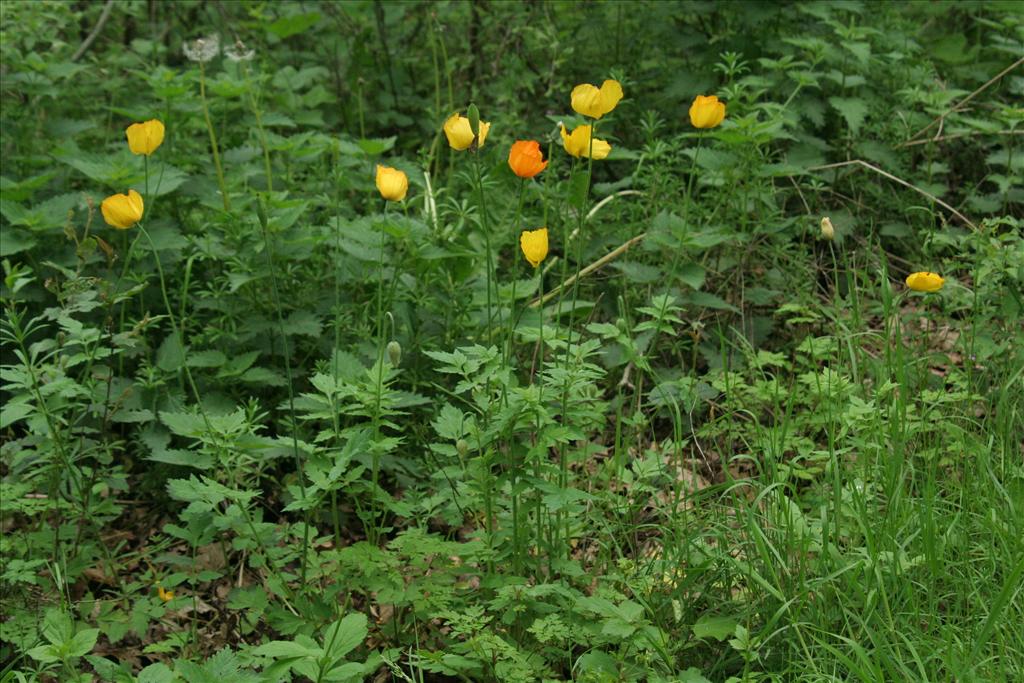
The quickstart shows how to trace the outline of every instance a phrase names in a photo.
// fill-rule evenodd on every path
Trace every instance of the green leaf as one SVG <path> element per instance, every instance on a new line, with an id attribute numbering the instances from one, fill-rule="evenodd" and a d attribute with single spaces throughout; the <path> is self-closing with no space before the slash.
<path id="1" fill-rule="evenodd" d="M 6 227 L 3 230 L 0 240 L 0 256 L 5 257 L 25 251 L 34 247 L 38 243 L 27 231 L 12 227 Z"/>
<path id="2" fill-rule="evenodd" d="M 370 156 L 376 156 L 391 150 L 393 148 L 397 138 L 395 135 L 387 138 L 382 138 L 360 139 L 355 142 L 359 148 L 366 154 Z"/>
<path id="3" fill-rule="evenodd" d="M 176 435 L 196 438 L 207 432 L 204 419 L 199 415 L 188 413 L 161 411 L 160 416 L 161 421 Z"/>
<path id="4" fill-rule="evenodd" d="M 716 295 L 706 292 L 696 291 L 686 293 L 682 296 L 685 302 L 699 307 L 730 311 L 736 313 L 740 310 L 725 301 Z"/>
<path id="5" fill-rule="evenodd" d="M 100 630 L 95 628 L 93 629 L 85 629 L 77 633 L 67 645 L 68 656 L 73 657 L 80 657 L 90 652 L 95 646 Z"/>
<path id="6" fill-rule="evenodd" d="M 738 621 L 735 617 L 703 615 L 693 626 L 693 633 L 696 638 L 700 639 L 713 638 L 720 642 L 731 636 L 734 632 Z"/>
<path id="7" fill-rule="evenodd" d="M 12 424 L 23 419 L 34 412 L 33 406 L 28 403 L 13 403 L 7 402 L 0 410 L 0 429 L 5 429 Z"/>
<path id="8" fill-rule="evenodd" d="M 268 657 L 275 659 L 311 658 L 316 659 L 320 657 L 324 654 L 322 649 L 318 648 L 311 648 L 292 641 L 272 641 L 256 647 L 253 653 L 259 656 Z"/>
<path id="9" fill-rule="evenodd" d="M 283 17 L 272 23 L 266 29 L 282 40 L 305 31 L 312 27 L 319 21 L 320 17 L 319 13 L 308 13 Z"/>
<path id="10" fill-rule="evenodd" d="M 223 352 L 216 350 L 205 350 L 203 351 L 193 351 L 188 354 L 187 363 L 189 367 L 203 367 L 205 368 L 221 366 L 228 360 Z"/>
<path id="11" fill-rule="evenodd" d="M 217 374 L 218 378 L 230 377 L 240 375 L 252 365 L 259 356 L 259 351 L 250 351 L 230 359 L 228 361 Z"/>
<path id="12" fill-rule="evenodd" d="M 868 112 L 868 105 L 863 99 L 857 98 L 830 97 L 828 101 L 843 117 L 846 122 L 851 134 L 857 135 Z"/>
<path id="13" fill-rule="evenodd" d="M 136 680 L 139 683 L 174 683 L 177 679 L 173 671 L 162 663 L 155 663 L 146 667 L 140 671 Z"/>
<path id="14" fill-rule="evenodd" d="M 368 633 L 366 616 L 361 613 L 353 613 L 334 623 L 326 629 L 324 637 L 324 646 L 329 657 L 335 660 L 342 658 L 362 643 Z"/>
<path id="15" fill-rule="evenodd" d="M 677 277 L 685 284 L 695 290 L 699 289 L 703 286 L 706 276 L 706 271 L 703 267 L 696 263 L 689 263 L 682 266 L 677 273 Z"/>

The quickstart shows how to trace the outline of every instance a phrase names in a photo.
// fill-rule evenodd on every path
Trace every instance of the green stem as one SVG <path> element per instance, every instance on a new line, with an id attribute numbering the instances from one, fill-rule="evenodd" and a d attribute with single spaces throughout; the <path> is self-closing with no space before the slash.
<path id="1" fill-rule="evenodd" d="M 280 299 L 269 232 L 269 223 L 263 210 L 260 219 L 266 257 L 270 275 L 272 294 L 276 311 L 282 345 L 288 390 L 289 408 L 293 453 L 302 500 L 306 500 L 306 490 L 304 468 L 298 445 L 297 434 L 297 421 L 295 415 L 293 380 L 289 347 Z M 310 512 L 304 505 L 303 515 L 304 529 L 300 579 L 303 587 L 306 581 L 310 525 Z"/>
<path id="2" fill-rule="evenodd" d="M 272 172 L 271 158 L 265 130 L 262 121 L 261 111 L 255 96 L 252 92 L 252 87 L 249 69 L 247 65 L 245 68 L 247 92 L 250 105 L 256 121 L 257 129 L 263 153 L 264 161 L 264 167 L 268 194 L 273 193 Z"/>
<path id="3" fill-rule="evenodd" d="M 567 408 L 570 383 L 569 374 L 569 367 L 571 355 L 571 345 L 574 315 L 577 303 L 581 266 L 583 257 L 584 227 L 586 216 L 586 207 L 592 180 L 593 156 L 593 141 L 596 136 L 597 120 L 593 121 L 588 142 L 587 182 L 584 197 L 578 209 L 576 272 L 573 280 L 565 354 L 565 365 L 566 377 L 561 400 L 561 414 L 564 421 Z M 566 443 L 561 443 L 559 449 L 559 488 L 566 488 L 568 481 L 568 461 L 566 457 Z M 570 523 L 567 515 L 565 521 L 565 548 L 568 553 L 569 528 Z M 556 534 L 560 531 L 562 514 L 559 510 L 556 528 Z M 568 244 L 564 248 L 568 251 Z"/>
<path id="4" fill-rule="evenodd" d="M 481 221 L 481 227 L 484 234 L 486 254 L 487 306 L 487 320 L 486 325 L 488 346 L 492 343 L 493 336 L 492 332 L 493 311 L 492 296 L 494 269 L 489 220 L 489 216 L 486 207 L 485 195 L 480 168 L 480 163 L 478 152 L 473 152 L 475 176 L 477 187 Z M 501 324 L 501 317 L 499 312 L 499 327 Z"/>
<path id="5" fill-rule="evenodd" d="M 378 370 L 374 412 L 373 418 L 372 484 L 370 514 L 370 529 L 372 533 L 368 533 L 372 543 L 376 543 L 379 538 L 379 530 L 377 522 L 377 499 L 379 483 L 379 475 L 381 455 L 380 450 L 380 424 L 382 396 L 384 351 L 385 347 L 385 331 L 383 305 L 385 234 L 383 227 L 380 232 L 380 243 L 378 265 L 377 312 L 376 318 L 378 334 L 378 343 L 377 366 Z M 385 222 L 389 217 L 389 205 L 385 199 L 384 210 Z"/>
<path id="6" fill-rule="evenodd" d="M 221 191 L 224 209 L 227 213 L 231 211 L 229 196 L 227 190 L 219 154 L 219 150 L 215 133 L 209 111 L 205 90 L 205 71 L 203 63 L 200 61 L 200 91 L 204 117 L 209 134 L 211 145 L 211 149 L 214 162 L 220 191 Z"/>
<path id="7" fill-rule="evenodd" d="M 508 367 L 511 361 L 516 322 L 516 317 L 515 313 L 516 301 L 517 269 L 518 259 L 513 257 L 512 264 L 511 280 L 512 278 L 510 313 L 510 322 L 505 360 L 506 367 Z M 516 239 L 520 232 L 520 223 L 524 199 L 525 178 L 521 178 L 519 187 L 517 209 L 514 221 L 512 227 L 512 234 L 513 238 L 512 245 L 514 251 L 516 244 Z"/>

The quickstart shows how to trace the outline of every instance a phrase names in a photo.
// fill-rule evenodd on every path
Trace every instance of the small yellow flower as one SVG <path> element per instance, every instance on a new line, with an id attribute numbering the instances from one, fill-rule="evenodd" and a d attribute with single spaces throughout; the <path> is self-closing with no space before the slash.
<path id="1" fill-rule="evenodd" d="M 547 256 L 549 247 L 548 238 L 548 228 L 541 228 L 537 230 L 522 232 L 520 241 L 523 254 L 533 267 L 537 268 L 540 264 Z"/>
<path id="2" fill-rule="evenodd" d="M 468 118 L 456 113 L 448 118 L 444 124 L 444 131 L 450 146 L 457 151 L 469 149 L 473 144 L 475 139 Z M 482 147 L 490 130 L 490 122 L 479 121 L 479 139 L 476 144 L 477 148 Z"/>
<path id="3" fill-rule="evenodd" d="M 612 111 L 623 97 L 623 92 L 620 82 L 613 80 L 605 80 L 599 89 L 592 84 L 582 84 L 575 87 L 571 95 L 571 102 L 573 110 L 585 116 L 598 119 Z"/>
<path id="4" fill-rule="evenodd" d="M 835 229 L 829 217 L 823 217 L 821 220 L 821 236 L 830 241 L 834 240 L 835 234 Z"/>
<path id="5" fill-rule="evenodd" d="M 156 118 L 142 123 L 134 123 L 125 130 L 130 150 L 133 154 L 149 156 L 162 144 L 165 132 L 164 124 Z"/>
<path id="6" fill-rule="evenodd" d="M 123 230 L 132 227 L 143 217 L 144 205 L 143 200 L 140 194 L 134 190 L 129 190 L 128 194 L 115 194 L 108 197 L 101 202 L 101 212 L 106 222 L 112 227 Z"/>
<path id="7" fill-rule="evenodd" d="M 406 174 L 399 170 L 389 167 L 383 166 L 378 164 L 376 167 L 376 186 L 383 198 L 390 201 L 402 201 L 405 197 L 408 190 L 408 179 Z"/>
<path id="8" fill-rule="evenodd" d="M 929 272 L 916 272 L 909 275 L 906 279 L 906 285 L 911 289 L 915 291 L 926 292 L 935 292 L 940 290 L 943 286 L 944 282 L 944 278 L 935 273 Z"/>
<path id="9" fill-rule="evenodd" d="M 168 602 L 172 600 L 175 596 L 174 592 L 170 590 L 165 590 L 161 585 L 157 584 L 158 593 L 158 597 L 164 602 Z"/>
<path id="10" fill-rule="evenodd" d="M 717 96 L 714 95 L 708 96 L 697 95 L 689 110 L 690 119 L 693 126 L 700 129 L 706 129 L 713 128 L 721 124 L 724 119 L 726 112 L 726 105 L 718 100 Z"/>
<path id="11" fill-rule="evenodd" d="M 571 155 L 578 158 L 591 156 L 591 151 L 594 160 L 600 160 L 606 158 L 611 150 L 611 145 L 603 140 L 594 138 L 591 146 L 592 127 L 588 125 L 582 125 L 575 128 L 570 135 L 562 124 L 561 127 L 561 135 L 565 150 Z"/>

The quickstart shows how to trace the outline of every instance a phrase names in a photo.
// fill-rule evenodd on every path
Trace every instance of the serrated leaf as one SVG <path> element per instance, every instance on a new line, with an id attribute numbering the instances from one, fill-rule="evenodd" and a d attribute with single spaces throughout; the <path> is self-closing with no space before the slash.
<path id="1" fill-rule="evenodd" d="M 287 38 L 304 32 L 316 24 L 320 18 L 320 14 L 315 13 L 301 14 L 281 18 L 275 21 L 267 27 L 267 30 L 279 38 L 283 40 Z"/>
<path id="2" fill-rule="evenodd" d="M 843 117 L 846 122 L 851 134 L 855 135 L 859 133 L 862 124 L 865 119 L 868 112 L 868 105 L 863 99 L 857 98 L 830 97 L 828 101 Z"/>
<path id="3" fill-rule="evenodd" d="M 270 657 L 277 660 L 286 659 L 296 659 L 309 657 L 315 659 L 323 656 L 323 651 L 319 648 L 311 648 L 304 646 L 292 641 L 272 641 L 259 646 L 253 650 L 253 654 L 264 657 Z"/>
<path id="4" fill-rule="evenodd" d="M 703 615 L 693 626 L 693 633 L 696 638 L 700 639 L 713 638 L 720 642 L 726 639 L 734 633 L 738 621 L 735 617 Z"/>

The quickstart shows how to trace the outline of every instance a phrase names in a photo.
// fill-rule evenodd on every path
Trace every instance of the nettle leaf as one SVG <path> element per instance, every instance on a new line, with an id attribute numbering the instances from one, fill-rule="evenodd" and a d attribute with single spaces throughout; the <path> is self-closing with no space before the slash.
<path id="1" fill-rule="evenodd" d="M 202 416 L 196 414 L 188 413 L 160 411 L 160 421 L 176 435 L 196 438 L 206 433 L 206 424 Z"/>
<path id="2" fill-rule="evenodd" d="M 857 98 L 830 97 L 828 101 L 843 117 L 849 127 L 851 134 L 856 135 L 860 130 L 862 124 L 865 119 L 868 112 L 868 104 L 863 99 Z"/>
<path id="3" fill-rule="evenodd" d="M 184 365 L 186 356 L 187 348 L 180 344 L 178 336 L 172 333 L 166 337 L 158 349 L 156 364 L 158 368 L 166 372 L 174 372 L 180 369 Z"/>
<path id="4" fill-rule="evenodd" d="M 287 38 L 304 32 L 315 25 L 320 20 L 320 14 L 315 13 L 302 14 L 294 15 L 278 19 L 267 27 L 268 31 L 283 40 Z"/>
<path id="5" fill-rule="evenodd" d="M 724 640 L 733 634 L 739 621 L 734 617 L 726 616 L 721 616 L 703 615 L 693 626 L 693 633 L 696 638 L 700 639 L 713 638 L 720 642 Z"/>
<path id="6" fill-rule="evenodd" d="M 289 335 L 300 335 L 314 337 L 320 337 L 322 328 L 322 322 L 319 317 L 309 311 L 302 310 L 293 312 L 284 322 L 285 333 Z"/>
<path id="7" fill-rule="evenodd" d="M 706 276 L 706 271 L 703 267 L 696 263 L 688 263 L 679 268 L 676 274 L 677 278 L 690 287 L 694 289 L 699 289 L 703 286 Z"/>
<path id="8" fill-rule="evenodd" d="M 194 351 L 189 353 L 187 359 L 187 363 L 189 367 L 197 367 L 204 368 L 219 367 L 226 364 L 227 358 L 223 352 L 216 350 L 205 350 L 196 352 Z"/>
<path id="9" fill-rule="evenodd" d="M 216 376 L 219 378 L 223 378 L 241 375 L 244 372 L 255 362 L 259 355 L 259 351 L 250 351 L 230 359 L 221 369 Z"/>
<path id="10" fill-rule="evenodd" d="M 385 138 L 378 138 L 360 139 L 356 141 L 356 144 L 361 151 L 370 156 L 377 156 L 389 151 L 394 147 L 397 137 L 392 136 Z"/>

